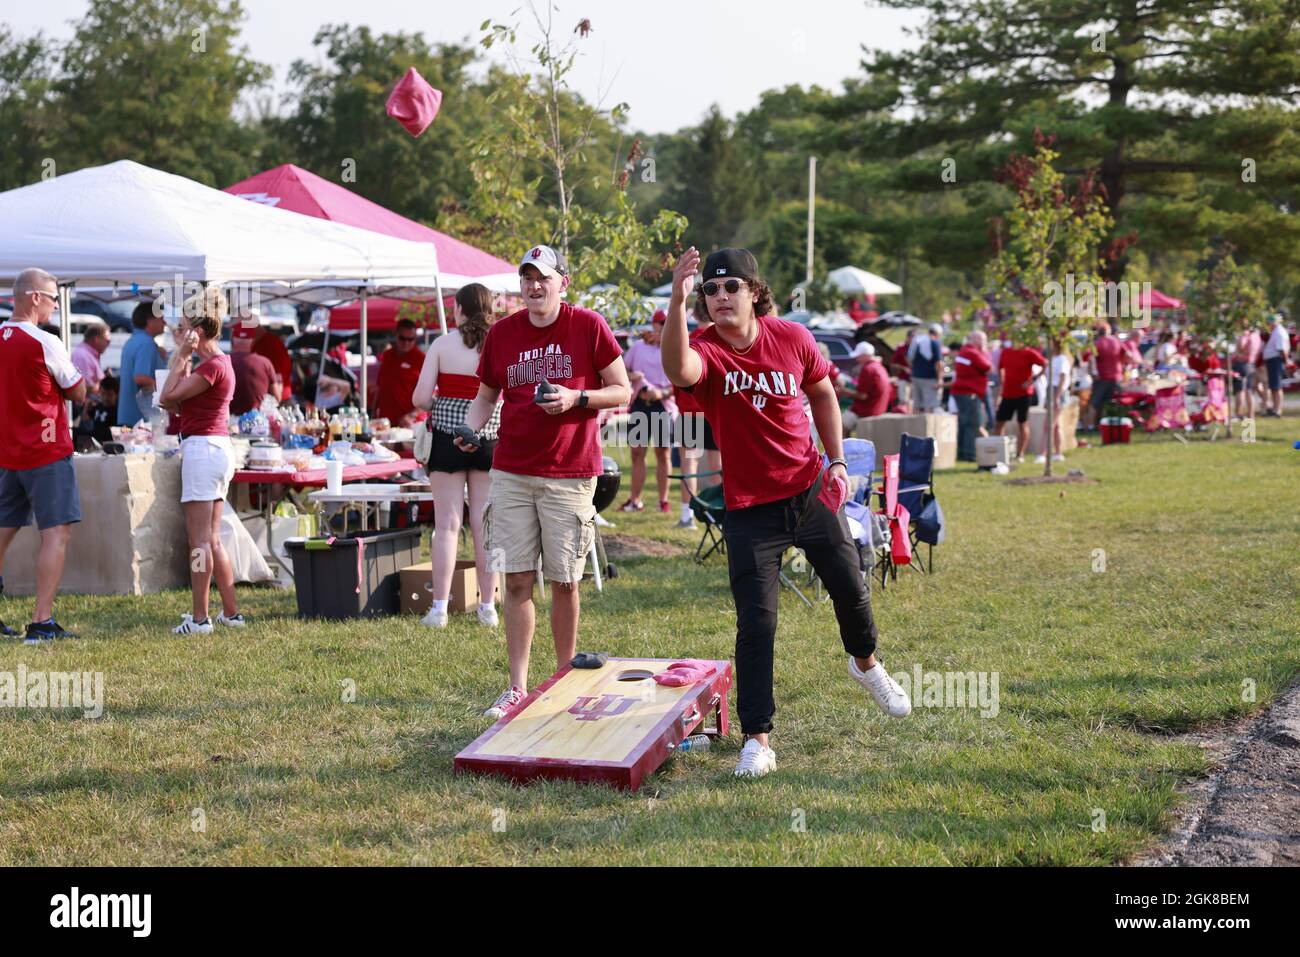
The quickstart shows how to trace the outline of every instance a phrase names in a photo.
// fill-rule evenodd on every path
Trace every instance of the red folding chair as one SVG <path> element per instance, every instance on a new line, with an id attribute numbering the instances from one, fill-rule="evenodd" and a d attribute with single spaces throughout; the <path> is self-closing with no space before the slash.
<path id="1" fill-rule="evenodd" d="M 1181 438 L 1180 434 L 1191 422 L 1186 410 L 1186 398 L 1184 386 L 1180 383 L 1157 390 L 1154 397 L 1153 410 L 1145 425 L 1145 432 L 1152 433 L 1166 428 Z"/>
<path id="2" fill-rule="evenodd" d="M 881 575 L 881 585 L 885 586 L 887 576 L 897 580 L 897 566 L 910 565 L 912 560 L 912 550 L 909 532 L 910 522 L 910 512 L 898 501 L 899 479 L 899 454 L 883 456 L 883 486 L 879 491 L 883 506 L 880 515 L 884 516 L 888 526 L 889 540 L 878 563 Z"/>

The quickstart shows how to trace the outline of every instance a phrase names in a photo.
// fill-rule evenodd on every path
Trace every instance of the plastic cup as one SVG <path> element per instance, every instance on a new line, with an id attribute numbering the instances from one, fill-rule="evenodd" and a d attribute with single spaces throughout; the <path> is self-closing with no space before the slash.
<path id="1" fill-rule="evenodd" d="M 326 465 L 327 477 L 327 491 L 333 494 L 338 494 L 341 490 L 343 482 L 343 477 L 344 465 L 341 461 L 333 460 L 329 460 Z"/>

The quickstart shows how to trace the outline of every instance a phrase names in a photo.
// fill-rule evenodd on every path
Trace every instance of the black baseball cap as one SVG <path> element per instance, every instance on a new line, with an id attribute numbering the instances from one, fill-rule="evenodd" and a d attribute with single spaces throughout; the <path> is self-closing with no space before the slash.
<path id="1" fill-rule="evenodd" d="M 711 252 L 705 261 L 702 273 L 702 282 L 724 277 L 732 277 L 749 280 L 758 279 L 759 272 L 756 260 L 750 251 L 746 249 L 728 247 Z"/>

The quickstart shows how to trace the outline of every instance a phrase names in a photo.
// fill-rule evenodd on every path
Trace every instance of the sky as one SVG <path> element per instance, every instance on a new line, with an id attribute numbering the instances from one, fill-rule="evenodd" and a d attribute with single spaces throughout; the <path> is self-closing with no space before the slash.
<path id="1" fill-rule="evenodd" d="M 669 132 L 696 123 L 714 102 L 730 117 L 756 105 L 762 91 L 794 84 L 839 90 L 843 79 L 859 75 L 862 45 L 900 50 L 916 44 L 902 29 L 922 23 L 919 13 L 873 8 L 861 0 L 561 0 L 554 35 L 566 38 L 580 19 L 590 19 L 593 31 L 580 45 L 581 54 L 571 79 L 575 89 L 590 101 L 629 103 L 629 128 L 651 133 Z M 275 68 L 275 93 L 282 93 L 289 65 L 296 59 L 321 60 L 311 41 L 317 29 L 324 24 L 366 24 L 377 32 L 423 32 L 431 42 L 477 41 L 482 20 L 530 23 L 524 0 L 365 0 L 241 0 L 247 14 L 242 35 L 252 57 Z M 5 0 L 4 20 L 21 36 L 39 30 L 61 41 L 71 37 L 72 22 L 84 15 L 87 0 L 47 0 L 19 5 L 16 0 Z"/>

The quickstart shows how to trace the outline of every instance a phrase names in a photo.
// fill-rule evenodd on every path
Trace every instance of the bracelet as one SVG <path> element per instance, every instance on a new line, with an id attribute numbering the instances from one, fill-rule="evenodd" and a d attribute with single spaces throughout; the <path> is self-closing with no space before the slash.
<path id="1" fill-rule="evenodd" d="M 830 461 L 828 465 L 828 469 L 836 465 L 843 465 L 847 472 L 847 461 L 843 458 L 835 458 Z"/>

